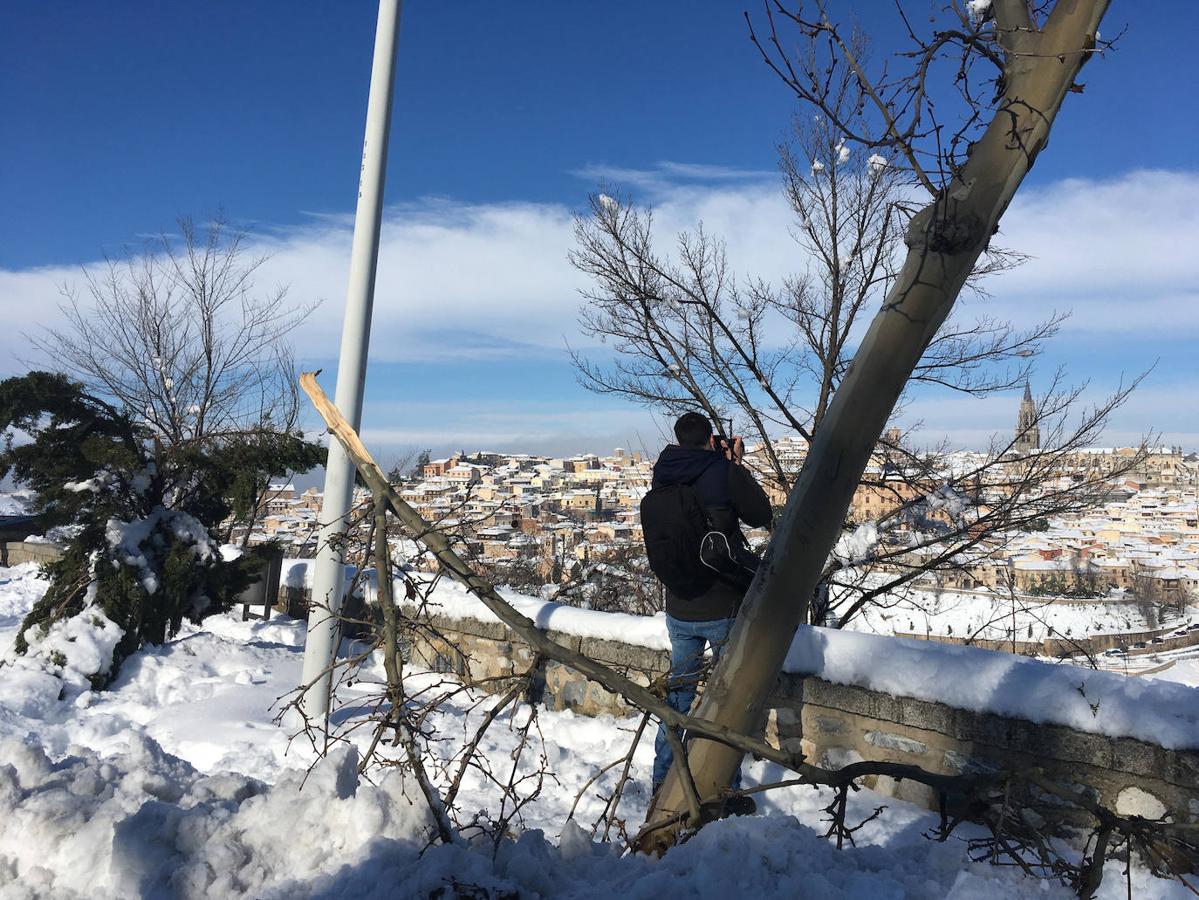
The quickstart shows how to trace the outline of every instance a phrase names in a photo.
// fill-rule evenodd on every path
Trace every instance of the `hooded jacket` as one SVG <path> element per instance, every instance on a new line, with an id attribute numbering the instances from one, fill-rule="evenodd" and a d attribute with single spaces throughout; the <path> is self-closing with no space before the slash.
<path id="1" fill-rule="evenodd" d="M 670 445 L 663 450 L 653 468 L 653 487 L 674 484 L 691 484 L 714 526 L 728 537 L 732 547 L 747 547 L 739 522 L 754 527 L 768 527 L 772 519 L 772 510 L 766 494 L 744 467 L 707 448 L 692 448 Z M 696 598 L 685 600 L 668 591 L 665 599 L 669 616 L 686 621 L 707 621 L 729 618 L 735 615 L 743 595 L 741 591 L 723 581 L 717 581 L 708 591 Z"/>

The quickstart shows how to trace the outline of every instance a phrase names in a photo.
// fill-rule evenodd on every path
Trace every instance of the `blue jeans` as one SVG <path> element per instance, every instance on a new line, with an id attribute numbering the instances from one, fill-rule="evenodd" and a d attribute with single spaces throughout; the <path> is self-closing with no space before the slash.
<path id="1" fill-rule="evenodd" d="M 671 645 L 671 665 L 668 685 L 667 704 L 677 711 L 687 714 L 693 702 L 704 660 L 704 646 L 710 646 L 715 659 L 719 659 L 734 621 L 730 618 L 699 622 L 679 620 L 667 614 L 666 619 Z M 673 753 L 667 734 L 665 725 L 660 725 L 655 744 L 656 755 L 653 770 L 653 786 L 655 790 L 666 777 L 673 759 Z M 741 777 L 738 769 L 729 785 L 735 790 L 740 788 Z"/>

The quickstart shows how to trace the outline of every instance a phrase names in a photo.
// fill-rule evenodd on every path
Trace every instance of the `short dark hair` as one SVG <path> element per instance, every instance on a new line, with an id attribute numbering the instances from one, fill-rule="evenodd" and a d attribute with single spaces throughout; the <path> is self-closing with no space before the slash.
<path id="1" fill-rule="evenodd" d="M 688 412 L 680 416 L 674 425 L 674 432 L 679 445 L 687 447 L 701 447 L 707 444 L 713 432 L 710 420 L 705 416 L 696 412 Z"/>

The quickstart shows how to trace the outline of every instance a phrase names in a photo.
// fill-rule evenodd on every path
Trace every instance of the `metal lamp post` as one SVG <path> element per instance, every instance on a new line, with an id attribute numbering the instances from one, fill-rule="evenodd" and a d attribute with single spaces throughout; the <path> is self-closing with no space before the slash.
<path id="1" fill-rule="evenodd" d="M 369 95 L 341 345 L 334 403 L 354 429 L 359 430 L 378 255 L 395 66 L 401 6 L 400 0 L 380 0 Z M 331 439 L 327 458 L 322 513 L 303 666 L 302 684 L 309 687 L 303 697 L 303 709 L 308 718 L 324 717 L 328 712 L 338 628 L 336 617 L 342 603 L 344 587 L 344 543 L 354 486 L 354 467 L 338 440 Z"/>

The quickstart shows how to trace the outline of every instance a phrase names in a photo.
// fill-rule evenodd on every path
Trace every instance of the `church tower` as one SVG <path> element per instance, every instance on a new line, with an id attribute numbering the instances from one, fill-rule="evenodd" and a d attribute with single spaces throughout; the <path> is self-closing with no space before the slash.
<path id="1" fill-rule="evenodd" d="M 1013 450 L 1017 453 L 1026 453 L 1039 449 L 1041 439 L 1039 425 L 1037 421 L 1037 410 L 1031 394 L 1030 384 L 1026 380 L 1024 395 L 1020 406 L 1018 423 L 1016 429 Z"/>

